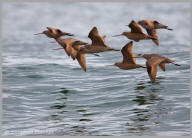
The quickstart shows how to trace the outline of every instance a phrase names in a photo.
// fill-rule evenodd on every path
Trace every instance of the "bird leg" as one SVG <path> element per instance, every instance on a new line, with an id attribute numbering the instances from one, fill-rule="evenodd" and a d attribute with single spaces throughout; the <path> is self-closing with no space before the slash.
<path id="1" fill-rule="evenodd" d="M 114 49 L 112 50 L 115 51 L 120 51 L 122 50 Z"/>
<path id="2" fill-rule="evenodd" d="M 92 55 L 99 56 L 100 56 L 100 55 L 93 53 L 92 54 Z"/>

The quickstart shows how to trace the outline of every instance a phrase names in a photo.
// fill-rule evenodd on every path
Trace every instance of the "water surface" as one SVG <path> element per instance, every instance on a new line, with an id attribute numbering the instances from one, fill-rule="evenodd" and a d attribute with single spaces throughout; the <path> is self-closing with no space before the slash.
<path id="1" fill-rule="evenodd" d="M 184 136 L 190 134 L 190 28 L 190 7 L 189 3 L 82 3 L 3 3 L 3 50 L 2 54 L 3 78 L 3 114 L 2 125 L 3 135 L 55 135 L 59 136 L 66 135 L 111 135 L 115 136 L 138 135 L 151 135 Z M 93 26 L 97 26 L 101 35 L 106 35 L 107 44 L 115 48 L 121 49 L 129 40 L 124 37 L 115 38 L 111 36 L 130 30 L 126 25 L 133 19 L 137 21 L 143 19 L 156 19 L 174 29 L 174 31 L 164 30 L 158 30 L 160 46 L 158 47 L 150 40 L 146 41 L 134 42 L 133 53 L 158 53 L 174 60 L 182 66 L 178 67 L 168 63 L 166 73 L 158 69 L 158 71 L 156 83 L 152 84 L 145 69 L 141 68 L 134 70 L 121 70 L 115 67 L 107 66 L 122 60 L 121 52 L 110 52 L 100 53 L 100 58 L 92 55 L 87 55 L 87 73 L 82 70 L 77 62 L 67 57 L 63 50 L 53 51 L 52 49 L 60 46 L 56 43 L 49 43 L 55 41 L 44 36 L 35 36 L 32 34 L 40 32 L 48 26 L 60 28 L 65 31 L 75 34 L 75 38 L 88 42 L 92 42 L 86 37 Z M 138 64 L 145 65 L 145 59 L 137 59 Z"/>

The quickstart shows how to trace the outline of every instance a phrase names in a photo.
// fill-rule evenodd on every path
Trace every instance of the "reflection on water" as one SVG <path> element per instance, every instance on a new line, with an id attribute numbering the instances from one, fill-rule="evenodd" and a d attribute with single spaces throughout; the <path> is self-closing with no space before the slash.
<path id="1" fill-rule="evenodd" d="M 132 131 L 132 133 L 140 131 L 150 130 L 149 124 L 151 123 L 151 119 L 155 117 L 157 113 L 156 111 L 160 112 L 158 104 L 164 100 L 155 93 L 160 92 L 161 89 L 155 87 L 159 85 L 156 85 L 156 86 L 143 83 L 138 83 L 136 87 L 135 88 L 137 94 L 135 98 L 133 100 L 137 105 L 137 107 L 131 110 L 133 113 L 133 115 L 129 122 L 131 123 L 127 123 L 126 126 L 130 126 L 127 128 Z M 158 83 L 155 84 L 159 84 L 159 81 Z M 152 107 L 153 109 L 153 110 L 151 109 Z M 156 124 L 158 124 L 157 122 Z"/>
<path id="2" fill-rule="evenodd" d="M 59 115 L 65 114 L 63 113 L 69 112 L 64 108 L 66 108 L 67 104 L 66 106 L 67 99 L 67 95 L 69 91 L 70 90 L 68 90 L 65 88 L 61 88 L 61 90 L 54 92 L 53 93 L 55 97 L 55 94 L 59 94 L 59 98 L 57 98 L 55 103 L 53 104 L 55 105 L 51 105 L 50 108 L 50 109 L 54 109 L 57 111 L 53 113 L 49 116 L 51 117 L 47 117 L 51 120 L 55 120 L 62 121 L 63 117 Z M 55 123 L 57 123 L 56 121 Z"/>
<path id="3" fill-rule="evenodd" d="M 69 96 L 70 92 L 74 92 L 71 90 L 69 90 L 65 88 L 60 88 L 60 90 L 56 92 L 53 93 L 58 94 L 60 95 L 58 97 L 60 98 L 57 98 L 55 104 L 49 107 L 52 109 L 56 109 L 56 115 L 55 113 L 51 115 L 51 118 L 54 120 L 58 119 L 59 115 L 60 114 L 64 114 L 65 112 L 69 112 L 66 109 L 67 105 L 67 101 L 68 97 L 66 96 Z M 88 112 L 87 114 L 87 110 L 83 109 L 80 109 L 76 110 L 76 112 L 83 116 L 84 118 L 80 118 L 79 121 L 86 121 L 84 122 L 88 121 L 86 122 L 93 121 L 90 119 L 84 117 L 86 117 L 96 114 L 97 113 L 90 113 Z"/>
<path id="4" fill-rule="evenodd" d="M 3 116 L 2 129 L 3 135 L 10 135 L 10 131 L 18 130 L 18 128 L 23 131 L 17 135 L 34 135 L 33 130 L 43 129 L 42 135 L 49 135 L 47 131 L 52 131 L 56 135 L 112 135 L 116 136 L 123 135 L 143 135 L 141 134 L 150 135 L 152 131 L 158 135 L 173 135 L 183 135 L 190 134 L 190 94 L 189 85 L 190 79 L 189 75 L 190 71 L 190 41 L 189 24 L 190 14 L 187 12 L 190 8 L 189 4 L 175 3 L 129 3 L 108 3 L 106 6 L 101 3 L 44 3 L 43 8 L 41 3 L 21 3 L 18 5 L 14 3 L 4 3 L 3 8 L 3 69 Z M 53 44 L 49 43 L 52 40 L 44 36 L 35 37 L 31 34 L 39 32 L 44 29 L 49 21 L 51 27 L 52 26 L 68 32 L 74 33 L 76 38 L 89 43 L 90 39 L 87 36 L 90 30 L 93 26 L 97 26 L 101 34 L 106 35 L 108 44 L 117 49 L 121 48 L 126 44 L 128 40 L 124 38 L 115 38 L 111 36 L 129 29 L 124 25 L 129 23 L 133 18 L 137 21 L 146 18 L 150 19 L 155 17 L 159 21 L 174 28 L 176 33 L 165 30 L 159 30 L 158 35 L 160 39 L 160 46 L 156 47 L 152 41 L 144 41 L 134 44 L 133 51 L 136 53 L 148 54 L 146 53 L 159 53 L 176 61 L 183 66 L 178 68 L 171 65 L 167 65 L 167 71 L 163 73 L 160 69 L 157 75 L 156 82 L 152 84 L 146 70 L 139 69 L 134 71 L 124 71 L 117 68 L 106 68 L 110 63 L 122 60 L 122 54 L 113 52 L 100 53 L 100 58 L 91 55 L 87 55 L 87 60 L 88 72 L 83 72 L 80 67 L 77 61 L 74 61 L 64 54 L 62 50 L 53 52 L 53 47 L 58 47 L 57 43 Z M 138 64 L 145 64 L 145 59 L 138 59 Z M 74 19 L 79 21 L 74 23 Z M 59 13 L 68 13 L 66 14 L 57 14 Z M 134 10 L 136 6 L 138 10 Z"/>
<path id="5" fill-rule="evenodd" d="M 62 95 L 57 99 L 55 100 L 57 100 L 55 104 L 50 107 L 52 109 L 60 109 L 60 112 L 58 113 L 62 113 L 67 112 L 63 110 L 66 106 L 67 97 L 67 93 L 70 93 L 68 92 L 70 91 L 65 88 L 61 88 L 61 90 L 55 93 L 59 93 Z M 61 110 L 62 108 L 62 112 Z"/>

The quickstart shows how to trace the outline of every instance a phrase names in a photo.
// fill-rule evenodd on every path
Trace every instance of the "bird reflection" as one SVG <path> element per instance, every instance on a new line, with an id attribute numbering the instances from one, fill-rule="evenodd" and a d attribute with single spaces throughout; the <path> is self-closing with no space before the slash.
<path id="1" fill-rule="evenodd" d="M 132 110 L 133 114 L 133 116 L 130 121 L 125 125 L 128 126 L 128 130 L 131 130 L 132 132 L 139 133 L 150 129 L 149 124 L 154 122 L 151 121 L 151 120 L 157 112 L 155 110 L 159 111 L 159 106 L 155 106 L 159 103 L 158 102 L 164 100 L 155 93 L 160 92 L 161 88 L 157 87 L 160 85 L 154 85 L 147 83 L 139 82 L 135 88 L 137 94 L 135 98 L 133 100 L 137 105 L 137 107 Z M 158 83 L 158 82 L 159 81 L 155 82 Z M 149 107 L 150 105 L 150 109 Z M 152 107 L 154 108 L 151 108 Z"/>
<path id="2" fill-rule="evenodd" d="M 57 100 L 56 98 L 57 102 L 55 105 L 51 106 L 52 109 L 62 109 L 66 107 L 67 96 L 66 96 L 69 91 L 70 90 L 64 89 L 66 88 L 61 88 L 61 90 L 56 92 L 57 93 L 61 94 L 61 95 Z"/>
<path id="3" fill-rule="evenodd" d="M 66 104 L 67 98 L 67 94 L 71 91 L 66 89 L 67 88 L 60 88 L 60 90 L 53 93 L 59 95 L 59 98 L 56 99 L 56 103 L 54 105 L 50 106 L 50 109 L 54 109 L 57 111 L 55 112 L 51 115 L 50 116 L 51 120 L 56 120 L 60 121 L 64 118 L 60 116 L 66 112 L 68 111 L 64 109 L 68 106 Z"/>

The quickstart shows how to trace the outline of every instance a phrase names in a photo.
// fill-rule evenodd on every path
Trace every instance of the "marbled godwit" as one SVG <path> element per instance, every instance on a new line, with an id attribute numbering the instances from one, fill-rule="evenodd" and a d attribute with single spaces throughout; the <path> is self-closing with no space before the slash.
<path id="1" fill-rule="evenodd" d="M 150 79 L 152 83 L 154 83 L 156 78 L 157 70 L 157 66 L 159 65 L 162 70 L 165 71 L 166 65 L 165 67 L 165 63 L 171 63 L 177 66 L 181 66 L 180 65 L 173 62 L 176 62 L 172 60 L 163 56 L 156 54 L 146 54 L 142 55 L 140 54 L 135 57 L 142 57 L 146 59 L 147 60 L 146 63 L 147 71 Z"/>
<path id="2" fill-rule="evenodd" d="M 67 35 L 68 36 L 74 36 L 74 35 L 70 33 L 64 32 L 59 29 L 51 27 L 47 27 L 48 30 L 46 30 L 40 33 L 35 34 L 33 35 L 45 34 L 47 37 L 52 38 L 57 38 L 58 37 Z"/>
<path id="3" fill-rule="evenodd" d="M 144 68 L 146 68 L 138 64 L 136 64 L 136 59 L 132 58 L 133 56 L 132 51 L 132 47 L 133 41 L 132 41 L 128 43 L 121 49 L 123 50 L 121 50 L 123 57 L 123 61 L 121 62 L 115 62 L 117 63 L 113 64 L 121 69 L 127 70 L 131 69 L 142 68 L 140 67 Z"/>
<path id="4" fill-rule="evenodd" d="M 62 39 L 61 36 L 69 35 L 67 36 L 73 36 L 73 34 L 64 32 L 59 29 L 50 27 L 47 27 L 48 30 L 43 31 L 42 33 L 37 33 L 40 34 L 44 34 L 49 37 L 52 38 L 53 38 L 60 44 L 62 48 L 58 48 L 60 49 L 64 49 L 68 56 L 71 56 L 73 60 L 77 59 L 77 60 L 82 68 L 83 68 L 84 71 L 86 71 L 86 62 L 85 55 L 83 54 L 78 53 L 75 49 L 73 49 L 72 45 L 75 46 L 76 44 L 80 45 L 84 45 L 88 43 L 75 39 L 71 38 L 68 38 Z M 77 42 L 79 43 L 74 43 Z"/>
<path id="5" fill-rule="evenodd" d="M 61 37 L 57 37 L 59 38 L 56 38 L 56 41 L 62 46 L 62 50 L 63 48 L 69 57 L 70 55 L 74 61 L 77 55 L 77 52 L 79 52 L 72 47 L 73 46 L 79 45 L 77 46 L 81 45 L 85 45 L 88 44 L 88 43 L 81 41 L 77 39 L 72 38 L 68 38 L 62 39 Z"/>
<path id="6" fill-rule="evenodd" d="M 73 43 L 77 41 L 79 42 L 78 45 L 84 45 L 88 43 L 72 38 L 68 38 L 62 39 L 61 36 L 74 36 L 74 35 L 70 33 L 64 32 L 59 29 L 51 27 L 47 27 L 48 30 L 44 31 L 41 33 L 39 34 L 43 34 L 48 35 L 46 34 L 50 35 L 47 37 L 53 38 L 57 41 L 55 42 L 58 42 L 62 48 L 60 49 L 64 49 L 68 56 L 71 56 L 74 61 L 77 55 L 77 51 L 72 48 Z"/>
<path id="7" fill-rule="evenodd" d="M 137 24 L 140 24 L 143 28 L 148 29 L 161 29 L 174 30 L 172 29 L 167 26 L 162 24 L 155 20 L 141 20 L 137 22 L 139 23 Z"/>
<path id="8" fill-rule="evenodd" d="M 106 36 L 100 36 L 98 31 L 96 27 L 93 27 L 88 36 L 92 41 L 92 44 L 89 44 L 81 47 L 77 45 L 73 47 L 75 48 L 73 49 L 75 49 L 81 53 L 82 54 L 91 54 L 107 51 L 121 51 L 113 48 L 110 48 L 112 47 L 106 45 L 106 41 L 105 40 Z"/>
<path id="9" fill-rule="evenodd" d="M 172 30 L 174 29 L 168 28 L 168 26 L 161 24 L 157 21 L 155 20 L 140 20 L 142 21 L 138 21 L 138 25 L 139 24 L 144 28 L 145 28 L 148 34 L 149 35 L 154 37 L 155 38 L 157 39 L 152 41 L 155 43 L 158 47 L 159 43 L 159 42 L 157 34 L 156 29 L 165 29 Z"/>
<path id="10" fill-rule="evenodd" d="M 73 47 L 83 45 L 84 45 L 88 43 L 75 39 L 71 38 L 61 39 L 63 40 L 58 40 L 58 38 L 55 40 L 59 42 L 58 43 L 64 48 L 61 49 L 64 49 L 68 55 L 69 56 L 71 56 L 73 60 L 77 59 L 78 62 L 83 70 L 86 72 L 86 59 L 85 54 L 82 54 L 78 52 L 78 51 L 73 48 Z"/>
<path id="11" fill-rule="evenodd" d="M 129 39 L 133 40 L 137 42 L 144 39 L 150 39 L 155 40 L 157 39 L 153 37 L 148 35 L 144 34 L 140 26 L 133 20 L 132 20 L 130 24 L 128 25 L 131 29 L 131 32 L 123 32 L 122 34 L 113 36 L 114 37 L 118 36 L 122 36 L 122 35 L 127 37 Z"/>

